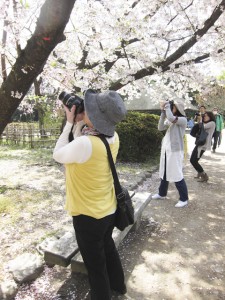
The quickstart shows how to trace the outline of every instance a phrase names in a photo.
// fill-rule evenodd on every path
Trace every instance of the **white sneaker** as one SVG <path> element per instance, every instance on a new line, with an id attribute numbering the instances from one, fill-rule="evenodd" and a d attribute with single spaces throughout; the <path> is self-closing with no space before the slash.
<path id="1" fill-rule="evenodd" d="M 152 195 L 151 199 L 156 200 L 160 199 L 164 199 L 167 198 L 159 195 L 160 194 L 155 194 L 153 195 Z"/>
<path id="2" fill-rule="evenodd" d="M 176 203 L 175 207 L 180 207 L 178 208 L 184 207 L 188 205 L 188 201 L 181 201 L 179 200 L 177 204 Z"/>

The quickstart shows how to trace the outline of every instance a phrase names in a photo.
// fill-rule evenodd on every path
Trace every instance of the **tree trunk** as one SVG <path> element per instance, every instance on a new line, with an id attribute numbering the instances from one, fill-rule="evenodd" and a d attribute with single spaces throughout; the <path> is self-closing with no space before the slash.
<path id="1" fill-rule="evenodd" d="M 45 111 L 42 106 L 41 102 L 39 102 L 40 100 L 35 97 L 35 101 L 36 103 L 34 108 L 36 108 L 38 113 L 38 115 L 39 131 L 41 136 L 45 136 L 44 122 L 45 112 Z M 37 96 L 41 98 L 41 89 L 42 77 L 40 77 L 39 80 L 35 79 L 34 82 L 35 96 Z"/>
<path id="2" fill-rule="evenodd" d="M 63 32 L 68 21 L 75 2 L 77 0 L 46 0 L 41 9 L 40 15 L 37 21 L 36 29 L 32 36 L 28 41 L 26 47 L 21 52 L 17 58 L 15 63 L 13 66 L 11 71 L 2 85 L 0 89 L 0 134 L 1 134 L 11 118 L 16 109 L 19 105 L 30 88 L 35 79 L 42 71 L 48 57 L 57 44 L 66 39 Z"/>

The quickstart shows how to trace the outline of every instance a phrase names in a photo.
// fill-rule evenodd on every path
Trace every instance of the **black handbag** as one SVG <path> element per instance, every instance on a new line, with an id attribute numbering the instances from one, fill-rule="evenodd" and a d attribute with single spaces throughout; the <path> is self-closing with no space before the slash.
<path id="1" fill-rule="evenodd" d="M 209 133 L 205 131 L 204 126 L 202 123 L 200 127 L 200 132 L 197 134 L 195 143 L 197 146 L 201 146 L 205 144 L 207 139 L 208 134 Z"/>
<path id="2" fill-rule="evenodd" d="M 190 135 L 194 137 L 196 137 L 199 132 L 200 129 L 199 124 L 200 123 L 196 123 L 192 128 L 190 132 Z"/>
<path id="3" fill-rule="evenodd" d="M 106 136 L 99 135 L 98 137 L 102 140 L 106 147 L 112 174 L 114 179 L 114 183 L 115 191 L 117 202 L 117 208 L 115 214 L 115 227 L 116 227 L 121 231 L 122 231 L 127 227 L 130 225 L 134 224 L 134 210 L 131 198 L 133 197 L 135 193 L 134 193 L 130 197 L 130 195 L 127 189 L 121 186 L 119 181 L 114 162 L 112 156 L 110 148 L 108 142 L 105 137 Z"/>

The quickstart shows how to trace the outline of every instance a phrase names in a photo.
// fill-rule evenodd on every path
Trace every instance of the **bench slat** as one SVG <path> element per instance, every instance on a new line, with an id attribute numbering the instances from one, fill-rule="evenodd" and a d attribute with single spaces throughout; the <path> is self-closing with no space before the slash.
<path id="1" fill-rule="evenodd" d="M 116 228 L 113 231 L 113 238 L 117 249 L 119 245 L 133 227 L 136 226 L 136 230 L 143 211 L 145 208 L 149 203 L 151 199 L 151 194 L 146 192 L 138 192 L 133 196 L 132 200 L 134 208 L 134 218 L 135 222 L 134 224 L 129 226 L 122 231 L 121 231 Z M 85 266 L 81 255 L 79 251 L 76 255 L 72 257 L 71 262 L 71 268 L 72 272 L 88 274 Z"/>
<path id="2" fill-rule="evenodd" d="M 44 250 L 44 259 L 47 264 L 52 265 L 58 265 L 66 267 L 71 263 L 72 272 L 86 273 L 86 269 L 83 262 L 81 255 L 80 255 L 78 246 L 76 240 L 74 231 L 68 232 L 60 238 L 55 241 L 51 242 Z M 132 228 L 138 227 L 141 216 L 144 209 L 149 203 L 151 199 L 151 194 L 146 192 L 138 192 L 133 196 L 132 200 L 134 208 L 134 216 L 135 224 L 129 226 L 122 232 L 115 228 L 113 232 L 113 238 L 117 248 L 121 242 Z"/>
<path id="3" fill-rule="evenodd" d="M 70 263 L 71 259 L 79 250 L 75 236 L 75 234 L 73 230 L 72 232 L 68 232 L 60 238 L 57 240 L 49 244 L 48 245 L 46 249 L 44 249 L 44 259 L 47 264 L 52 265 L 59 265 L 65 267 L 67 267 Z"/>

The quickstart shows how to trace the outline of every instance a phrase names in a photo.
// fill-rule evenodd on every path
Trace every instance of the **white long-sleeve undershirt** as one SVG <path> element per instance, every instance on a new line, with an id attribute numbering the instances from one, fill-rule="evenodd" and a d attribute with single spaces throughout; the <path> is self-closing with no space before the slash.
<path id="1" fill-rule="evenodd" d="M 76 163 L 83 163 L 85 162 L 91 157 L 92 153 L 92 145 L 91 140 L 87 137 L 89 136 L 82 136 L 81 134 L 81 130 L 84 125 L 83 121 L 78 122 L 75 127 L 73 131 L 74 135 L 74 139 L 73 141 L 69 143 L 68 137 L 71 130 L 72 124 L 67 121 L 67 122 L 57 142 L 53 152 L 53 158 L 58 162 L 63 164 Z M 109 144 L 114 143 L 115 139 L 114 135 L 112 138 L 106 138 L 109 143 Z"/>

